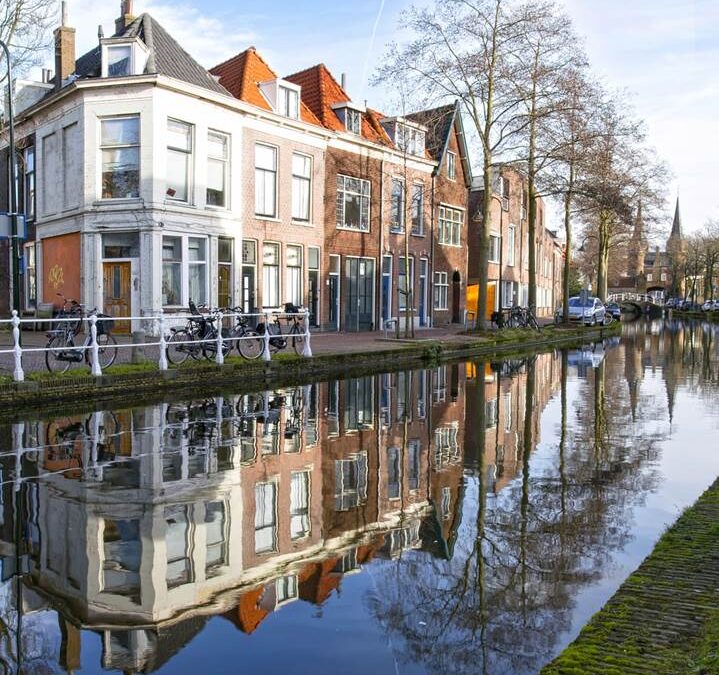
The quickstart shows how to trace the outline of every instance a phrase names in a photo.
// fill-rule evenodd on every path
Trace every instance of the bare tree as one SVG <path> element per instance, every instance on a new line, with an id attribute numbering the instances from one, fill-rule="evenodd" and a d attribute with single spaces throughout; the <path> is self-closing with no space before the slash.
<path id="1" fill-rule="evenodd" d="M 482 155 L 484 193 L 481 235 L 479 239 L 479 277 L 478 327 L 484 327 L 486 322 L 489 237 L 494 164 L 500 154 L 508 155 L 516 152 L 522 123 L 520 101 L 514 82 L 518 80 L 517 71 L 522 65 L 517 58 L 518 40 L 524 28 L 525 16 L 506 0 L 437 0 L 433 7 L 413 7 L 402 15 L 401 27 L 412 32 L 413 37 L 403 45 L 391 44 L 379 74 L 380 80 L 389 79 L 393 72 L 405 72 L 415 86 L 426 90 L 428 98 L 443 101 L 459 99 L 481 147 Z"/>
<path id="2" fill-rule="evenodd" d="M 14 74 L 21 75 L 32 67 L 40 64 L 51 45 L 51 29 L 57 19 L 57 12 L 59 4 L 56 0 L 4 0 L 0 5 L 0 39 L 8 45 L 12 57 Z M 3 70 L 2 81 L 6 79 L 6 74 Z"/>

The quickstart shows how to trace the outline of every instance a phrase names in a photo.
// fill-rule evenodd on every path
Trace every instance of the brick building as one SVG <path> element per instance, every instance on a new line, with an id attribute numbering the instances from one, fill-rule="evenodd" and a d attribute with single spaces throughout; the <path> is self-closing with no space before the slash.
<path id="1" fill-rule="evenodd" d="M 487 286 L 488 316 L 500 307 L 524 306 L 528 305 L 529 262 L 527 187 L 526 176 L 518 169 L 509 165 L 502 165 L 497 172 L 492 195 L 489 260 Z M 537 298 L 536 316 L 552 316 L 556 308 L 561 302 L 561 291 L 564 247 L 554 232 L 545 226 L 545 206 L 542 198 L 537 196 L 536 213 L 536 240 L 533 244 L 536 248 Z M 476 311 L 479 285 L 482 281 L 478 278 L 479 260 L 479 240 L 482 226 L 483 190 L 480 183 L 473 187 L 470 193 L 470 230 L 468 252 L 469 278 L 469 299 L 467 304 L 469 311 Z"/>

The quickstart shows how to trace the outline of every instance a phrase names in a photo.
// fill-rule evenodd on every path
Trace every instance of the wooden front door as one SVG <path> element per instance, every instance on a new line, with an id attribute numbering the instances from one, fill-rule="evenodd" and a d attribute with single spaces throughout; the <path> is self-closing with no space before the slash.
<path id="1" fill-rule="evenodd" d="M 491 320 L 491 314 L 495 311 L 496 293 L 496 283 L 489 283 L 487 286 L 487 302 L 485 319 Z"/>
<path id="2" fill-rule="evenodd" d="M 103 312 L 109 315 L 119 317 L 126 317 L 131 316 L 131 262 L 103 262 Z M 130 321 L 116 321 L 113 331 L 120 333 L 129 333 L 131 329 Z"/>

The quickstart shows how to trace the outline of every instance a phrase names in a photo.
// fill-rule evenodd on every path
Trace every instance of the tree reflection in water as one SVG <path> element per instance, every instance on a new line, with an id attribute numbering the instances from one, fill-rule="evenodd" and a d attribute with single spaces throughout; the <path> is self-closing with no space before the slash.
<path id="1" fill-rule="evenodd" d="M 689 388 L 709 410 L 717 411 L 716 325 L 670 323 L 626 325 L 621 342 L 491 364 L 481 362 L 344 380 L 290 389 L 30 421 L 0 427 L 3 504 L 0 537 L 4 583 L 0 584 L 0 654 L 8 670 L 78 670 L 83 633 L 91 630 L 102 636 L 102 668 L 151 672 L 171 660 L 175 672 L 190 671 L 184 650 L 200 632 L 220 636 L 214 616 L 249 636 L 242 649 L 261 649 L 253 634 L 262 628 L 275 637 L 269 660 L 279 668 L 293 652 L 269 616 L 295 601 L 314 604 L 312 673 L 334 673 L 344 647 L 328 638 L 342 627 L 323 612 L 327 603 L 347 604 L 387 641 L 394 660 L 429 673 L 535 673 L 578 631 L 577 596 L 605 579 L 635 531 L 632 515 L 661 480 L 656 467 L 678 402 Z M 360 570 L 365 599 L 338 592 Z M 651 375 L 663 378 L 663 391 L 644 383 Z"/>

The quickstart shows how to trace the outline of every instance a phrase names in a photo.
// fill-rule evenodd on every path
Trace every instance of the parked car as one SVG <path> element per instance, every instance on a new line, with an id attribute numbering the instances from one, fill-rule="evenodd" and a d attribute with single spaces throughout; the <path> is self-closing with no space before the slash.
<path id="1" fill-rule="evenodd" d="M 606 311 L 616 320 L 620 320 L 621 316 L 621 308 L 619 304 L 613 302 L 609 302 L 605 307 Z"/>
<path id="2" fill-rule="evenodd" d="M 591 296 L 587 298 L 585 306 L 579 296 L 569 298 L 569 317 L 570 321 L 582 322 L 586 325 L 595 325 L 605 323 L 606 310 L 604 304 L 596 297 Z M 563 311 L 560 306 L 555 316 L 555 322 L 561 321 Z"/>
<path id="3" fill-rule="evenodd" d="M 702 311 L 715 311 L 719 310 L 719 300 L 710 300 L 705 302 L 702 306 Z"/>
<path id="4" fill-rule="evenodd" d="M 677 304 L 681 301 L 677 298 L 671 297 L 667 299 L 665 303 L 665 307 L 669 309 L 673 308 L 677 308 Z"/>

